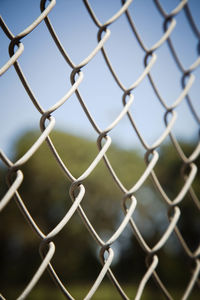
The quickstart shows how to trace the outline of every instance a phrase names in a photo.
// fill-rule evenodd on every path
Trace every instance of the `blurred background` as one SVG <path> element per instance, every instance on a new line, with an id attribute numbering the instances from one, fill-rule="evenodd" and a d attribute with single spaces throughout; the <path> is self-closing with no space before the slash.
<path id="1" fill-rule="evenodd" d="M 29 211 L 40 228 L 46 234 L 57 225 L 71 205 L 69 194 L 70 183 L 63 174 L 54 159 L 45 143 L 23 167 L 24 181 L 18 190 Z M 0 290 L 7 299 L 15 299 L 27 284 L 42 261 L 38 252 L 40 241 L 23 217 L 13 199 L 0 214 L 0 241 L 1 277 Z M 46 110 L 59 100 L 71 88 L 70 77 L 71 69 L 59 52 L 43 21 L 33 32 L 23 39 L 24 51 L 18 61 L 39 103 Z M 39 126 L 41 115 L 34 106 L 19 79 L 13 66 L 0 79 L 0 96 L 1 100 L 0 123 L 0 147 L 11 160 L 15 161 L 23 155 L 40 135 Z M 92 238 L 76 213 L 65 227 L 55 239 L 56 251 L 52 261 L 60 278 L 76 299 L 82 299 L 98 275 L 101 268 L 99 260 L 99 247 Z M 53 113 L 56 120 L 56 124 L 51 136 L 55 146 L 66 165 L 75 177 L 80 176 L 99 152 L 96 143 L 98 136 L 87 118 L 76 96 L 72 95 L 64 105 Z M 82 205 L 89 219 L 102 239 L 107 240 L 117 228 L 124 216 L 121 207 L 122 195 L 102 161 L 98 166 L 84 182 L 86 193 Z M 97 28 L 90 17 L 83 2 L 78 0 L 58 0 L 49 16 L 57 34 L 69 56 L 75 64 L 79 64 L 97 45 Z M 122 98 L 123 93 L 114 80 L 100 52 L 83 69 L 84 78 L 79 88 L 81 94 L 96 123 L 103 130 L 118 116 L 123 107 Z M 144 69 L 144 52 L 139 45 L 124 14 L 109 27 L 111 34 L 105 45 L 105 49 L 120 80 L 127 87 L 137 80 Z M 107 154 L 114 169 L 125 187 L 131 188 L 147 168 L 144 161 L 145 150 L 141 144 L 127 117 L 125 117 L 109 134 L 113 140 Z M 138 204 L 133 216 L 136 223 L 147 243 L 152 246 L 158 241 L 169 224 L 167 212 L 168 208 L 149 178 L 136 194 Z M 112 246 L 115 254 L 112 269 L 132 299 L 135 294 L 136 289 L 146 270 L 145 255 L 128 225 L 124 232 Z M 147 77 L 134 91 L 134 101 L 130 110 L 138 129 L 147 143 L 152 144 L 165 129 L 164 118 L 165 110 L 156 96 Z M 186 255 L 176 236 L 172 234 L 169 240 L 158 254 L 159 258 L 158 273 L 169 289 L 179 299 L 191 276 L 190 270 L 194 267 Z M 157 59 L 151 72 L 157 87 L 167 105 L 173 104 L 182 91 L 182 72 L 177 68 L 166 42 L 156 51 Z M 168 137 L 158 150 L 159 158 L 155 171 L 164 190 L 171 199 L 175 198 L 184 183 L 181 174 L 182 162 Z M 129 9 L 137 29 L 145 44 L 149 49 L 163 34 L 163 18 L 157 9 L 154 1 L 134 0 Z M 13 34 L 17 35 L 35 20 L 40 13 L 40 1 L 32 0 L 0 0 L 0 14 Z M 199 42 L 182 10 L 176 17 L 176 27 L 170 35 L 179 58 L 186 69 L 199 57 Z M 176 109 L 178 116 L 172 131 L 177 138 L 185 154 L 189 157 L 199 141 L 199 128 L 185 98 Z M 188 193 L 179 206 L 181 210 L 181 217 L 178 223 L 178 227 L 191 250 L 195 250 L 199 242 L 200 221 L 197 208 Z M 46 271 L 30 295 L 30 299 L 65 299 L 59 291 L 55 291 L 53 282 Z M 100 21 L 104 24 L 121 6 L 121 1 L 90 0 L 91 5 Z M 199 90 L 200 68 L 194 70 L 195 80 L 189 93 L 196 112 L 200 111 Z M 103 288 L 100 287 L 93 299 L 118 299 L 117 292 L 105 278 Z M 4 65 L 9 59 L 8 47 L 10 42 L 4 32 L 0 29 L 0 66 Z M 149 280 L 143 299 L 163 299 L 153 280 Z M 188 4 L 197 25 L 200 29 L 200 21 L 199 17 L 200 5 L 199 1 L 191 0 Z M 6 178 L 8 169 L 0 162 L 1 185 L 0 190 L 2 196 L 7 191 Z M 170 12 L 180 1 L 160 1 L 166 12 Z M 198 196 L 200 192 L 199 170 L 192 186 Z M 191 299 L 199 299 L 195 288 Z M 200 163 L 199 157 L 195 163 L 198 167 Z"/>

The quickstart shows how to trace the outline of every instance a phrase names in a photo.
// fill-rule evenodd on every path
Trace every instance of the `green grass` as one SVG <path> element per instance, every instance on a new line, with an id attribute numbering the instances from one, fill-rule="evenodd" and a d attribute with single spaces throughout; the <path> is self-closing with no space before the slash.
<path id="1" fill-rule="evenodd" d="M 102 283 L 95 293 L 92 298 L 94 300 L 121 300 L 122 298 L 119 294 L 115 287 L 112 284 L 108 283 Z M 44 299 L 53 300 L 62 300 L 67 299 L 62 294 L 59 289 L 56 288 L 51 290 L 43 289 L 38 287 L 33 290 L 30 295 L 29 299 L 40 300 Z M 86 296 L 90 289 L 92 285 L 86 284 L 77 284 L 69 287 L 68 290 L 73 297 L 77 300 L 82 300 Z M 124 287 L 124 289 L 129 297 L 133 300 L 136 293 L 136 287 L 134 286 L 129 285 Z M 151 300 L 155 299 L 155 294 L 148 291 L 145 291 L 144 295 L 143 296 L 143 300 Z"/>
<path id="2" fill-rule="evenodd" d="M 59 289 L 55 286 L 55 288 L 51 287 L 37 285 L 29 295 L 26 299 L 31 300 L 62 300 L 66 299 L 66 298 Z M 102 283 L 95 293 L 91 299 L 94 300 L 120 300 L 123 298 L 119 294 L 114 286 L 111 283 L 107 282 L 106 283 Z M 86 296 L 92 285 L 86 284 L 75 284 L 68 287 L 68 290 L 75 300 L 82 300 Z M 156 288 L 154 289 L 147 286 L 144 290 L 142 295 L 141 300 L 162 300 L 166 299 L 160 291 L 160 290 Z M 131 284 L 127 284 L 122 286 L 127 295 L 130 299 L 134 299 L 137 291 L 137 286 L 132 286 Z M 3 294 L 7 300 L 11 299 L 15 299 L 19 296 L 23 289 L 24 288 L 20 289 L 16 289 L 8 290 L 7 293 Z M 174 299 L 181 300 L 182 292 L 178 289 L 170 290 L 170 291 Z M 199 300 L 199 291 L 195 290 L 187 300 Z"/>

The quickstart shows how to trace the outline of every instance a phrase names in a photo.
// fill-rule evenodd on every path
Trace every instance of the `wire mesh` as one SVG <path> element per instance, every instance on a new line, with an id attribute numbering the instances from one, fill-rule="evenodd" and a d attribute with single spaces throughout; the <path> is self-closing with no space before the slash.
<path id="1" fill-rule="evenodd" d="M 199 245 L 193 252 L 187 244 L 177 224 L 180 219 L 187 216 L 181 216 L 181 204 L 184 200 L 185 196 L 189 193 L 197 211 L 200 207 L 198 197 L 195 193 L 192 186 L 199 167 L 195 164 L 200 152 L 200 144 L 199 139 L 195 148 L 190 156 L 186 156 L 173 132 L 176 121 L 179 117 L 179 108 L 183 102 L 187 103 L 187 109 L 199 127 L 199 117 L 190 92 L 195 80 L 199 80 L 198 70 L 200 62 L 199 52 L 197 48 L 197 59 L 186 68 L 175 48 L 172 36 L 180 13 L 184 12 L 191 30 L 198 45 L 200 35 L 199 30 L 191 13 L 189 1 L 183 0 L 169 12 L 165 11 L 160 1 L 154 0 L 155 9 L 159 12 L 162 18 L 163 34 L 154 44 L 148 47 L 137 29 L 131 12 L 134 11 L 134 0 L 122 1 L 120 9 L 106 21 L 101 23 L 98 17 L 98 12 L 92 8 L 92 1 L 83 0 L 84 7 L 96 30 L 97 43 L 95 47 L 81 62 L 75 63 L 68 54 L 50 20 L 49 13 L 56 8 L 56 1 L 41 0 L 40 5 L 41 13 L 31 24 L 18 34 L 14 36 L 1 16 L 0 23 L 2 31 L 9 40 L 9 60 L 0 68 L 0 75 L 4 76 L 10 68 L 14 68 L 32 104 L 32 109 L 38 111 L 40 115 L 40 127 L 41 133 L 33 145 L 16 161 L 11 161 L 6 153 L 1 151 L 0 156 L 3 163 L 8 169 L 8 188 L 0 203 L 0 211 L 4 210 L 6 215 L 7 206 L 14 198 L 23 216 L 40 239 L 39 249 L 41 258 L 41 263 L 24 288 L 19 294 L 18 299 L 25 299 L 31 292 L 46 270 L 48 270 L 57 287 L 67 299 L 75 299 L 61 278 L 56 272 L 52 262 L 56 249 L 55 237 L 68 225 L 73 215 L 78 212 L 93 241 L 100 248 L 100 260 L 102 267 L 86 295 L 83 299 L 91 299 L 106 276 L 111 280 L 122 299 L 130 299 L 126 291 L 117 279 L 112 269 L 113 258 L 115 252 L 114 243 L 119 240 L 125 229 L 130 225 L 133 234 L 146 257 L 146 271 L 140 281 L 135 295 L 131 295 L 131 298 L 140 299 L 149 280 L 153 278 L 156 282 L 159 289 L 167 299 L 174 299 L 169 290 L 162 281 L 159 271 L 159 252 L 165 245 L 174 232 L 188 259 L 193 262 L 193 266 L 188 283 L 180 299 L 188 299 L 193 290 L 199 283 L 200 262 L 199 258 L 200 250 Z M 58 224 L 46 234 L 42 230 L 32 216 L 18 190 L 24 181 L 23 167 L 45 142 L 47 144 L 57 165 L 62 169 L 67 180 L 71 182 L 69 193 L 72 200 L 72 204 Z M 32 91 L 31 86 L 19 62 L 24 52 L 24 41 L 40 25 L 44 23 L 59 52 L 70 69 L 70 76 L 71 86 L 59 100 L 45 109 Z M 66 101 L 74 101 L 75 97 L 91 125 L 90 126 L 97 136 L 97 143 L 98 153 L 91 163 L 78 178 L 70 171 L 58 152 L 50 135 L 53 131 L 57 119 L 56 112 L 63 109 Z M 88 216 L 82 205 L 87 189 L 84 182 L 100 162 L 104 163 L 118 189 L 122 192 L 121 203 L 124 216 L 117 228 L 108 239 L 102 239 L 89 220 Z M 104 62 L 121 92 L 119 92 L 123 106 L 117 116 L 108 126 L 101 128 L 87 106 L 87 102 L 81 94 L 81 86 L 84 76 L 85 69 L 99 53 L 103 58 Z M 108 150 L 112 143 L 111 135 L 115 128 L 127 117 L 131 125 L 131 129 L 137 136 L 145 155 L 146 168 L 138 180 L 128 189 L 119 178 L 107 154 Z M 136 40 L 143 56 L 144 67 L 141 73 L 131 85 L 125 85 L 120 79 L 107 50 L 105 43 L 111 39 L 113 25 L 121 16 L 125 17 L 132 35 Z M 168 215 L 168 225 L 155 245 L 151 246 L 146 242 L 135 221 L 134 214 L 138 205 L 137 193 L 142 187 L 145 181 L 150 177 L 166 207 L 165 211 Z M 139 128 L 131 110 L 133 105 L 135 94 L 145 79 L 148 83 L 156 97 L 157 105 L 161 105 L 163 109 L 162 117 L 165 127 L 160 136 L 151 143 L 147 142 Z M 171 140 L 173 149 L 181 161 L 182 167 L 181 177 L 185 181 L 178 194 L 172 198 L 166 193 L 155 171 L 156 165 L 160 160 L 159 147 L 166 142 L 167 137 Z M 169 105 L 160 92 L 153 74 L 159 55 L 159 50 L 164 45 L 168 47 L 168 53 L 172 58 L 180 73 L 181 92 L 175 100 Z M 98 71 L 94 70 L 95 81 L 98 81 Z M 70 15 L 70 11 L 66 11 L 66 16 Z M 37 0 L 34 5 L 39 5 Z M 165 80 L 164 85 L 169 84 Z M 145 113 L 141 110 L 141 116 Z M 148 114 L 154 114 L 153 110 Z M 80 242 L 77 240 L 77 248 Z"/>

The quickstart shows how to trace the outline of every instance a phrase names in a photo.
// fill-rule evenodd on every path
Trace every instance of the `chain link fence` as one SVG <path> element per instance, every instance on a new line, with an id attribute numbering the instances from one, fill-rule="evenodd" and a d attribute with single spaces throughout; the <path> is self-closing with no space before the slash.
<path id="1" fill-rule="evenodd" d="M 106 275 L 113 284 L 122 299 L 129 299 L 126 290 L 120 283 L 112 270 L 113 259 L 115 252 L 114 244 L 122 236 L 125 229 L 130 226 L 133 234 L 146 257 L 146 270 L 138 285 L 136 294 L 130 296 L 131 299 L 141 299 L 148 281 L 154 279 L 157 284 L 157 288 L 162 292 L 166 299 L 174 299 L 167 286 L 163 282 L 159 272 L 159 253 L 174 233 L 185 254 L 193 264 L 187 285 L 182 293 L 181 299 L 190 299 L 195 286 L 199 288 L 200 259 L 199 261 L 200 247 L 191 250 L 180 230 L 178 224 L 181 218 L 187 218 L 186 214 L 182 216 L 181 205 L 188 193 L 197 212 L 200 208 L 198 196 L 192 186 L 199 167 L 196 163 L 200 152 L 200 143 L 198 139 L 192 153 L 188 157 L 184 152 L 173 131 L 174 127 L 179 116 L 179 108 L 184 101 L 187 105 L 187 109 L 198 126 L 200 121 L 197 109 L 190 94 L 194 81 L 200 81 L 198 70 L 200 64 L 199 49 L 200 32 L 190 9 L 190 1 L 184 0 L 179 2 L 170 12 L 166 12 L 161 1 L 155 0 L 153 4 L 162 17 L 163 35 L 149 48 L 136 26 L 132 14 L 135 6 L 132 0 L 122 1 L 120 9 L 106 21 L 102 23 L 98 16 L 98 11 L 94 11 L 92 1 L 83 0 L 84 7 L 96 30 L 97 43 L 95 47 L 81 62 L 75 63 L 68 54 L 68 49 L 62 45 L 59 36 L 50 20 L 52 11 L 56 8 L 56 1 L 41 0 L 40 4 L 41 14 L 19 34 L 14 35 L 8 27 L 2 16 L 0 20 L 1 29 L 9 41 L 9 53 L 10 59 L 0 68 L 0 75 L 4 76 L 10 68 L 14 68 L 32 104 L 32 109 L 37 111 L 41 114 L 40 125 L 41 133 L 33 145 L 16 161 L 11 161 L 5 152 L 1 151 L 0 155 L 2 162 L 8 170 L 7 180 L 8 184 L 7 190 L 0 202 L 0 211 L 5 214 L 10 201 L 15 201 L 23 216 L 41 241 L 39 247 L 41 262 L 36 271 L 29 280 L 29 282 L 20 293 L 17 299 L 24 299 L 28 297 L 42 277 L 47 269 L 57 287 L 67 299 L 74 299 L 67 286 L 56 272 L 52 260 L 56 251 L 56 236 L 68 226 L 73 215 L 77 212 L 82 220 L 82 226 L 86 227 L 93 240 L 100 250 L 100 260 L 102 267 L 86 295 L 81 296 L 85 299 L 92 299 Z M 47 144 L 57 165 L 64 172 L 66 179 L 71 182 L 69 193 L 72 201 L 71 207 L 66 211 L 65 215 L 55 227 L 45 234 L 32 216 L 19 192 L 19 188 L 23 184 L 24 178 L 22 169 L 45 142 Z M 45 24 L 53 40 L 65 62 L 71 70 L 69 74 L 71 82 L 71 86 L 59 100 L 45 110 L 35 95 L 18 60 L 23 56 L 24 48 L 23 43 L 41 24 Z M 98 153 L 86 170 L 77 178 L 69 169 L 59 154 L 50 135 L 53 131 L 56 121 L 56 112 L 65 109 L 64 105 L 66 101 L 74 101 L 75 97 L 90 123 L 91 128 L 97 135 L 97 145 Z M 103 239 L 95 229 L 82 205 L 87 189 L 85 181 L 95 170 L 100 162 L 104 163 L 114 183 L 121 193 L 121 200 L 123 216 L 119 225 L 108 239 Z M 86 99 L 82 96 L 80 91 L 85 69 L 98 54 L 101 54 L 106 65 L 119 89 L 119 98 L 121 99 L 122 107 L 116 118 L 105 128 L 100 127 L 93 114 L 89 110 Z M 127 117 L 131 126 L 129 131 L 134 131 L 144 153 L 146 168 L 138 180 L 132 184 L 130 190 L 125 186 L 118 176 L 107 154 L 108 150 L 112 143 L 111 135 L 115 128 Z M 112 28 L 121 16 L 125 17 L 133 38 L 136 39 L 142 55 L 144 64 L 143 70 L 134 82 L 127 86 L 123 83 L 123 78 L 119 78 L 118 73 L 115 69 L 106 47 L 106 43 L 112 36 Z M 138 205 L 137 192 L 141 189 L 148 178 L 151 178 L 161 200 L 165 205 L 168 216 L 168 224 L 156 244 L 151 246 L 146 242 L 144 237 L 137 225 L 134 216 Z M 163 112 L 162 116 L 165 128 L 157 139 L 151 143 L 148 142 L 139 128 L 131 110 L 134 109 L 134 96 L 144 80 L 148 80 L 148 84 L 153 92 L 158 106 L 162 105 Z M 171 198 L 166 192 L 156 173 L 155 168 L 160 158 L 159 149 L 169 137 L 171 141 L 170 147 L 175 150 L 182 165 L 181 176 L 184 183 L 177 195 Z M 153 74 L 159 54 L 159 49 L 167 44 L 169 54 L 180 72 L 181 94 L 169 105 L 161 93 Z M 172 36 L 176 30 L 177 20 L 180 13 L 184 13 L 197 46 L 197 59 L 186 68 L 176 50 Z M 98 81 L 98 70 L 94 70 L 94 75 Z M 6 297 L 3 289 L 1 299 Z M 144 113 L 144 107 L 140 112 L 141 117 Z M 71 12 L 66 11 L 66 18 Z M 35 5 L 39 5 L 39 1 L 35 1 Z M 78 239 L 76 247 L 80 247 Z M 165 79 L 163 84 L 168 85 Z M 73 28 L 71 30 L 73 36 Z"/>

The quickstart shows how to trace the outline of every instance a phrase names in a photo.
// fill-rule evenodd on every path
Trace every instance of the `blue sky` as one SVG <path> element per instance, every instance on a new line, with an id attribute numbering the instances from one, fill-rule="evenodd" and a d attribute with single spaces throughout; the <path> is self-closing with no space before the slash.
<path id="1" fill-rule="evenodd" d="M 70 88 L 70 77 L 71 69 L 67 64 L 56 47 L 43 21 L 33 32 L 23 39 L 24 51 L 18 61 L 37 99 L 46 110 L 59 100 Z M 8 154 L 12 153 L 13 144 L 25 131 L 33 129 L 39 129 L 40 114 L 33 105 L 22 85 L 12 66 L 0 79 L 1 116 L 0 121 L 1 132 L 0 137 L 0 147 Z M 57 4 L 49 14 L 50 19 L 65 49 L 74 63 L 78 64 L 92 51 L 97 44 L 97 28 L 91 19 L 82 1 L 76 0 L 57 0 Z M 103 130 L 117 117 L 123 107 L 122 102 L 122 92 L 115 82 L 106 65 L 101 53 L 98 53 L 89 64 L 82 69 L 84 77 L 79 89 L 84 100 L 99 127 Z M 128 87 L 137 79 L 144 69 L 143 59 L 145 54 L 138 44 L 124 15 L 109 27 L 111 33 L 110 37 L 105 44 L 105 48 L 115 70 L 123 84 Z M 163 114 L 164 110 L 155 95 L 147 78 L 134 90 L 134 101 L 130 110 L 139 129 L 147 142 L 152 143 L 164 130 Z M 178 69 L 165 42 L 156 52 L 157 58 L 151 73 L 162 96 L 168 105 L 173 103 L 181 92 L 181 73 Z M 155 7 L 154 1 L 146 0 L 134 0 L 129 9 L 138 31 L 147 47 L 151 47 L 163 34 L 163 19 Z M 22 31 L 35 20 L 40 13 L 39 0 L 0 0 L 0 12 L 7 25 L 15 35 Z M 61 129 L 70 133 L 96 139 L 97 135 L 85 115 L 76 97 L 72 95 L 66 103 L 53 114 L 56 119 L 56 129 Z M 185 68 L 189 67 L 198 57 L 197 48 L 198 40 L 191 29 L 182 11 L 176 18 L 176 26 L 172 34 L 172 40 L 176 50 Z M 178 117 L 173 130 L 177 137 L 187 140 L 196 139 L 198 132 L 198 127 L 184 99 L 177 110 Z M 110 134 L 114 142 L 125 148 L 132 148 L 139 147 L 140 143 L 127 118 L 124 118 Z M 102 23 L 109 19 L 120 7 L 121 1 L 113 0 L 91 1 L 90 2 L 96 14 Z M 196 79 L 189 94 L 197 111 L 200 111 L 199 90 L 200 68 L 194 72 Z M 0 66 L 4 65 L 9 58 L 8 50 L 9 40 L 0 28 Z M 197 25 L 200 29 L 200 21 L 199 17 L 200 1 L 190 0 L 189 5 Z M 180 1 L 160 1 L 166 11 L 173 9 Z"/>

